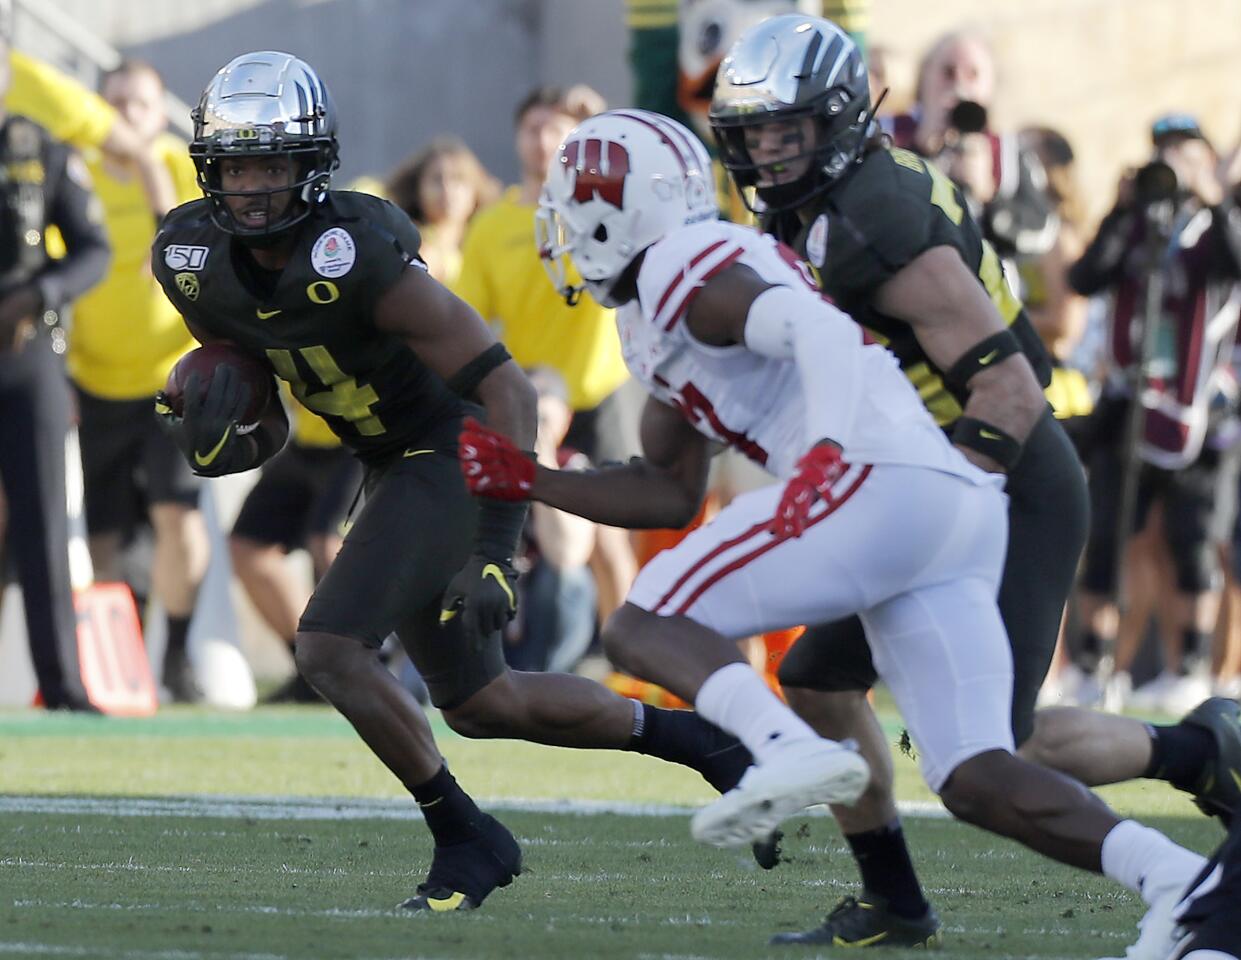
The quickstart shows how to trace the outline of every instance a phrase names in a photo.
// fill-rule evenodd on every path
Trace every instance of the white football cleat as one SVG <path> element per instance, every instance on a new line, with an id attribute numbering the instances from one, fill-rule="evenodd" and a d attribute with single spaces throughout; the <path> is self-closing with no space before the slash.
<path id="1" fill-rule="evenodd" d="M 859 753 L 834 741 L 815 739 L 788 745 L 763 764 L 750 767 L 737 786 L 695 813 L 691 821 L 691 835 L 698 841 L 721 847 L 743 846 L 766 837 L 785 819 L 812 805 L 837 803 L 850 805 L 856 802 L 868 785 L 870 776 L 868 764 Z"/>
<path id="2" fill-rule="evenodd" d="M 1140 934 L 1136 942 L 1128 947 L 1123 957 L 1114 960 L 1166 960 L 1171 956 L 1181 938 L 1174 912 L 1183 895 L 1183 885 L 1172 884 L 1154 896 L 1145 916 L 1139 921 Z"/>

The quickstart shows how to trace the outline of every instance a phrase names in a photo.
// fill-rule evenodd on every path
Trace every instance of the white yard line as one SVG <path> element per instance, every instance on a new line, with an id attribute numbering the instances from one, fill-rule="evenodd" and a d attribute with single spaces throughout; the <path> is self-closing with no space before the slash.
<path id="1" fill-rule="evenodd" d="M 413 820 L 422 818 L 411 800 L 358 798 L 234 796 L 201 794 L 181 797 L 155 798 L 54 796 L 0 796 L 0 813 L 27 813 L 150 817 L 235 818 L 261 820 Z M 587 815 L 608 814 L 627 816 L 688 816 L 694 809 L 687 806 L 580 800 L 537 800 L 500 798 L 480 801 L 486 809 L 541 813 Z M 939 802 L 906 802 L 898 804 L 902 817 L 944 819 L 949 816 Z M 828 815 L 825 809 L 817 808 L 806 815 Z"/>

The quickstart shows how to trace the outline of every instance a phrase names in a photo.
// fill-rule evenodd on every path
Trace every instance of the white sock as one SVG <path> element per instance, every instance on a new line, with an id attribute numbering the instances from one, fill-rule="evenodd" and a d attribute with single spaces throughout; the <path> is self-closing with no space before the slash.
<path id="1" fill-rule="evenodd" d="M 1139 893 L 1148 906 L 1158 896 L 1174 885 L 1184 891 L 1206 863 L 1205 858 L 1181 847 L 1158 831 L 1131 820 L 1124 820 L 1117 824 L 1104 839 L 1101 851 L 1101 862 L 1104 875 Z"/>
<path id="2" fill-rule="evenodd" d="M 792 742 L 809 738 L 820 739 L 817 734 L 771 691 L 764 681 L 747 663 L 732 663 L 712 673 L 702 685 L 695 700 L 695 709 L 702 717 L 741 740 L 759 764 L 776 749 Z"/>

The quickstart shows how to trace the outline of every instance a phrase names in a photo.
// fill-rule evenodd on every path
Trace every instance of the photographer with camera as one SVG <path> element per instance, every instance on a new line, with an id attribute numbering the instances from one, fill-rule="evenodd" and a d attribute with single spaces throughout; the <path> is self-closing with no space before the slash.
<path id="1" fill-rule="evenodd" d="M 1192 116 L 1176 114 L 1159 118 L 1151 128 L 1154 156 L 1146 166 L 1121 178 L 1116 206 L 1105 218 L 1081 259 L 1070 269 L 1069 282 L 1080 295 L 1111 293 L 1110 367 L 1088 440 L 1093 525 L 1081 579 L 1079 606 L 1088 651 L 1110 650 L 1118 629 L 1115 607 L 1121 552 L 1130 537 L 1145 526 L 1152 503 L 1163 505 L 1163 533 L 1175 572 L 1174 635 L 1164 639 L 1164 672 L 1141 696 L 1145 706 L 1177 712 L 1209 694 L 1210 641 L 1219 608 L 1221 585 L 1219 546 L 1230 535 L 1235 508 L 1239 457 L 1235 442 L 1236 383 L 1228 366 L 1236 331 L 1241 273 L 1241 216 L 1213 148 Z M 1140 643 L 1140 632 L 1118 645 L 1110 693 L 1113 704 L 1127 700 L 1130 669 Z"/>
<path id="2" fill-rule="evenodd" d="M 957 30 L 940 37 L 925 54 L 919 66 L 915 106 L 907 113 L 879 120 L 895 146 L 911 150 L 939 165 L 964 192 L 970 211 L 1001 258 L 1012 263 L 1017 257 L 1035 257 L 1049 251 L 1055 240 L 1059 223 L 1048 195 L 1044 171 L 1035 151 L 1025 148 L 1016 133 L 997 133 L 988 114 L 996 93 L 997 73 L 993 52 L 983 35 L 970 30 Z"/>

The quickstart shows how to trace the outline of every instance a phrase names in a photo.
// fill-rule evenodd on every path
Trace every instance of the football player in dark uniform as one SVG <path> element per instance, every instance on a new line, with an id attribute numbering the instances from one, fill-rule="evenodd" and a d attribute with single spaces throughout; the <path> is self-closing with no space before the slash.
<path id="1" fill-rule="evenodd" d="M 1174 913 L 1184 934 L 1170 960 L 1239 960 L 1241 956 L 1241 924 L 1236 916 L 1241 900 L 1241 816 L 1233 816 L 1227 837 L 1190 887 Z"/>
<path id="2" fill-rule="evenodd" d="M 747 30 L 721 65 L 710 115 L 722 160 L 740 187 L 756 189 L 764 228 L 792 246 L 816 273 L 824 291 L 890 349 L 936 419 L 966 456 L 985 469 L 1008 473 L 1010 541 L 999 601 L 1014 656 L 1013 729 L 1023 755 L 1065 771 L 1057 756 L 1072 735 L 1095 737 L 1125 760 L 1113 780 L 1157 773 L 1163 757 L 1178 753 L 1194 770 L 1186 788 L 1223 764 L 1213 728 L 1189 725 L 1148 729 L 1135 721 L 1075 711 L 1032 750 L 1036 697 L 1046 672 L 1087 529 L 1088 501 L 1081 463 L 1043 397 L 1051 365 L 1019 302 L 1008 289 L 999 260 L 968 213 L 963 196 L 944 174 L 911 152 L 890 148 L 873 132 L 867 73 L 861 54 L 849 36 L 827 20 L 789 14 Z M 809 630 L 790 651 L 779 669 L 787 700 L 825 736 L 856 738 L 872 768 L 871 787 L 856 807 L 835 810 L 862 872 L 863 894 L 843 901 L 822 926 L 808 933 L 783 935 L 779 942 L 921 944 L 935 937 L 939 921 L 921 893 L 895 812 L 890 753 L 865 696 L 876 676 L 861 624 L 856 619 Z M 1241 802 L 1241 791 L 1216 786 L 1222 805 Z"/>
<path id="3" fill-rule="evenodd" d="M 468 737 L 509 737 L 567 746 L 632 749 L 692 765 L 724 790 L 734 784 L 749 761 L 749 752 L 694 715 L 645 708 L 581 677 L 514 673 L 505 667 L 499 630 L 514 613 L 512 556 L 525 515 L 525 506 L 475 502 L 466 489 L 456 458 L 457 437 L 465 415 L 481 416 L 526 451 L 534 444 L 535 391 L 475 312 L 430 277 L 418 256 L 419 234 L 399 208 L 365 194 L 327 189 L 337 161 L 336 114 L 325 86 L 309 65 L 287 54 L 264 51 L 235 58 L 210 81 L 194 114 L 195 135 L 190 147 L 206 197 L 170 212 L 154 244 L 152 269 L 198 339 L 229 341 L 269 363 L 302 403 L 322 416 L 365 465 L 365 503 L 302 616 L 296 640 L 297 669 L 345 717 L 420 804 L 436 846 L 428 878 L 404 907 L 440 911 L 471 909 L 521 871 L 520 848 L 505 827 L 478 809 L 446 769 L 420 707 L 377 657 L 382 639 L 396 630 L 450 726 Z M 253 429 L 239 429 L 251 392 L 236 369 L 222 364 L 204 384 L 189 376 L 181 416 L 157 397 L 157 406 L 196 472 L 215 476 L 253 468 L 281 447 L 288 427 L 276 403 Z"/>

